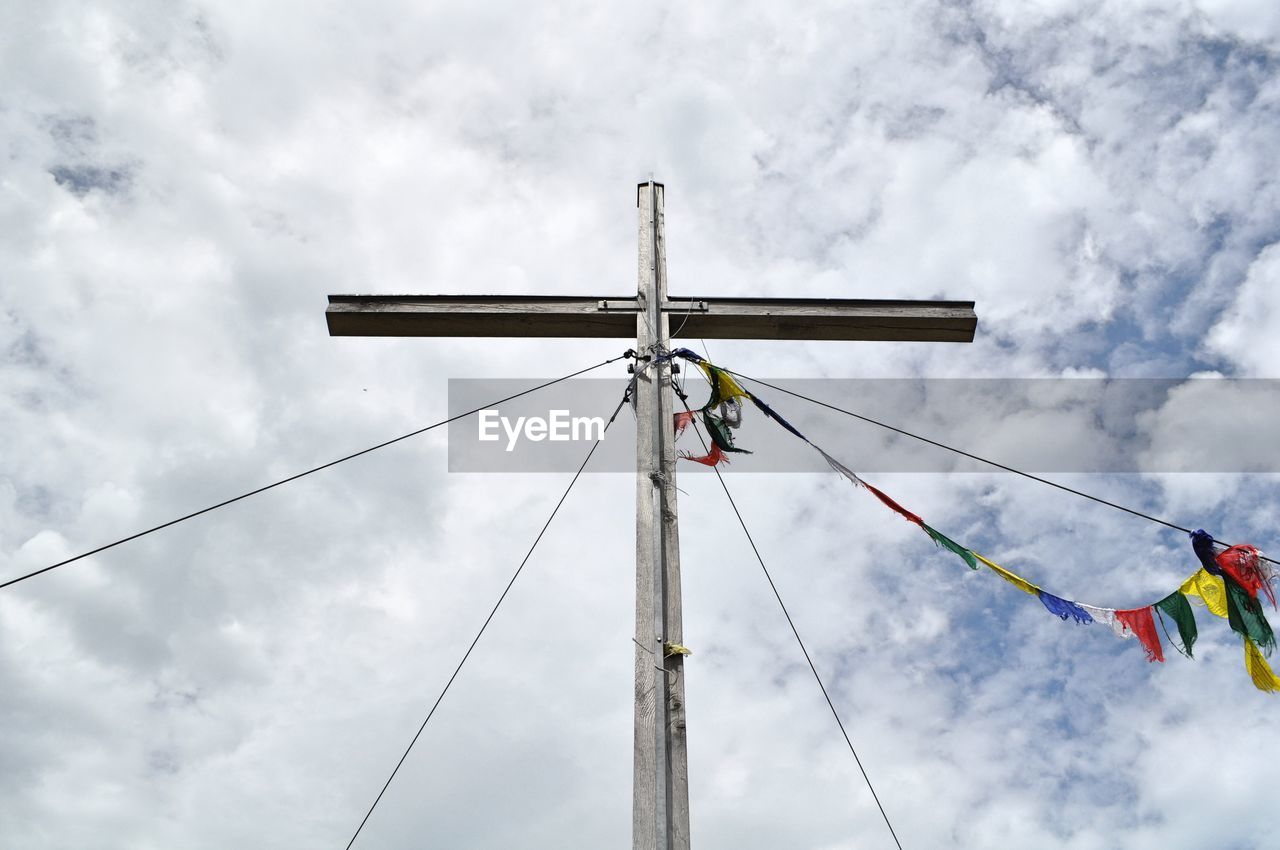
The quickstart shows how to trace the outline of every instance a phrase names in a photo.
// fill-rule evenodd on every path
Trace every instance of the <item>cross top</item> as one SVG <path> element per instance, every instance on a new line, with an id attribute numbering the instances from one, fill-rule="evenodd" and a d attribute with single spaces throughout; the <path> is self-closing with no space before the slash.
<path id="1" fill-rule="evenodd" d="M 635 336 L 637 352 L 667 352 L 673 315 L 683 336 L 707 339 L 840 340 L 971 342 L 977 327 L 973 301 L 915 301 L 859 299 L 671 298 L 667 293 L 664 206 L 665 186 L 650 179 L 638 186 L 638 283 L 636 297 L 400 295 L 330 295 L 326 318 L 331 336 L 363 336 L 593 338 Z M 633 820 L 633 850 L 689 850 L 688 774 L 683 670 L 685 653 L 667 651 L 667 646 L 683 647 L 670 359 L 657 358 L 637 375 L 635 394 L 637 421 L 637 536 Z"/>

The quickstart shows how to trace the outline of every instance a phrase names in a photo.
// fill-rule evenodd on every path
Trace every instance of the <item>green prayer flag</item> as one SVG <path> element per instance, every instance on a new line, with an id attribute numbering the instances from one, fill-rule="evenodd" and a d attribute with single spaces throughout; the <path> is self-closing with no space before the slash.
<path id="1" fill-rule="evenodd" d="M 944 535 L 927 525 L 921 525 L 926 532 L 936 544 L 951 551 L 961 557 L 971 569 L 975 570 L 979 568 L 976 559 L 971 551 L 951 540 Z"/>
<path id="2" fill-rule="evenodd" d="M 1198 631 L 1193 611 L 1187 599 L 1181 592 L 1176 591 L 1165 598 L 1156 603 L 1156 607 L 1175 621 L 1183 646 L 1180 650 L 1189 657 L 1192 657 L 1192 648 L 1198 636 Z"/>
<path id="3" fill-rule="evenodd" d="M 730 429 L 722 419 L 704 410 L 703 415 L 703 422 L 713 442 L 724 452 L 752 453 L 747 450 L 735 447 Z"/>
<path id="4" fill-rule="evenodd" d="M 1252 640 L 1255 644 L 1269 653 L 1276 645 L 1276 640 L 1273 632 L 1263 613 L 1260 603 L 1253 597 L 1229 575 L 1224 573 L 1223 578 L 1226 589 L 1228 616 L 1230 627 L 1239 634 Z"/>

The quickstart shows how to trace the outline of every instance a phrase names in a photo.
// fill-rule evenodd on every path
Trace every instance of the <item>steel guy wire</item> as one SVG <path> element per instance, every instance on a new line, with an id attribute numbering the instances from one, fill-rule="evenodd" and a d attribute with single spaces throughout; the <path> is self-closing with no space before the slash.
<path id="1" fill-rule="evenodd" d="M 778 603 L 839 728 L 846 743 L 898 849 L 903 849 L 884 807 L 861 761 L 833 702 L 766 565 L 719 469 L 713 465 L 713 470 L 733 510 Z M 710 451 L 695 418 L 693 422 L 694 429 L 706 451 Z M 683 393 L 678 393 L 687 412 L 693 414 Z"/>
<path id="2" fill-rule="evenodd" d="M 628 351 L 622 355 L 541 384 L 482 406 L 451 417 L 269 484 L 90 550 L 72 557 L 0 583 L 2 589 L 58 568 L 110 549 L 274 488 L 410 438 L 474 414 L 482 410 L 513 400 L 632 356 L 632 352 Z"/>
<path id="3" fill-rule="evenodd" d="M 1190 529 L 1151 515 L 1013 467 L 969 452 L 855 412 L 836 406 L 768 382 L 728 369 L 722 369 L 727 373 L 860 420 L 965 457 L 1090 500 L 1187 534 L 1192 533 Z M 1261 559 L 1274 564 L 1280 564 L 1277 560 L 1261 555 Z M 1217 544 L 1229 548 L 1232 544 L 1214 540 Z"/>
<path id="4" fill-rule="evenodd" d="M 600 437 L 596 439 L 517 568 L 483 623 L 428 713 L 360 823 L 345 849 L 350 850 L 375 809 L 455 680 L 494 617 L 574 486 L 627 400 L 628 392 L 618 404 L 605 426 Z"/>

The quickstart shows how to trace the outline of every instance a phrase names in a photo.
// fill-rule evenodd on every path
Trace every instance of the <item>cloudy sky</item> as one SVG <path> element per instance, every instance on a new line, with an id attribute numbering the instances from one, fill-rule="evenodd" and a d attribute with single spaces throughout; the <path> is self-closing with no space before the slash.
<path id="1" fill-rule="evenodd" d="M 712 342 L 713 359 L 770 378 L 1280 376 L 1280 7 L 1267 0 L 828 3 L 454 4 L 376 0 L 364 3 L 12 2 L 0 4 L 0 572 L 6 579 L 444 417 L 448 378 L 548 378 L 615 356 L 626 342 L 330 339 L 322 319 L 326 294 L 343 292 L 628 294 L 635 283 L 635 184 L 652 173 L 665 182 L 673 294 L 975 299 L 981 323 L 973 345 Z M 17 848 L 342 848 L 564 487 L 568 475 L 448 474 L 443 429 L 0 591 L 0 845 Z M 1197 659 L 1148 665 L 1139 646 L 1098 627 L 1063 623 L 988 573 L 976 574 L 832 474 L 729 475 L 729 482 L 906 848 L 1273 848 L 1277 700 L 1253 689 L 1227 626 L 1202 614 Z M 616 472 L 583 478 L 360 839 L 365 848 L 608 848 L 629 844 L 634 480 Z M 891 840 L 713 477 L 684 475 L 681 496 L 693 837 L 698 848 L 891 848 Z M 1183 535 L 1007 475 L 880 473 L 873 479 L 937 527 L 1063 596 L 1123 609 L 1161 598 L 1194 569 Z M 1062 480 L 1228 539 L 1277 549 L 1280 488 L 1270 475 L 1062 475 Z M 1187 389 L 1143 419 L 1153 445 L 1194 453 L 1208 417 L 1235 421 L 1240 411 L 1197 404 Z M 1010 425 L 978 403 L 971 412 L 1022 446 L 1094 439 L 1088 416 Z M 840 441 L 852 421 L 808 413 L 817 441 Z"/>

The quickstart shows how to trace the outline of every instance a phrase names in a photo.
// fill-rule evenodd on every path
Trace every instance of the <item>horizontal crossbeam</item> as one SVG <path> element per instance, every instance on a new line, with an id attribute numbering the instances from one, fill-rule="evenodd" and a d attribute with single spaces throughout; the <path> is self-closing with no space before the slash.
<path id="1" fill-rule="evenodd" d="M 326 315 L 330 336 L 630 338 L 636 335 L 637 300 L 633 298 L 599 298 L 570 296 L 330 295 Z M 972 342 L 977 322 L 973 302 L 848 299 L 672 298 L 662 305 L 670 317 L 673 337 L 716 339 L 937 341 Z"/>

